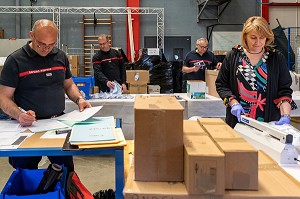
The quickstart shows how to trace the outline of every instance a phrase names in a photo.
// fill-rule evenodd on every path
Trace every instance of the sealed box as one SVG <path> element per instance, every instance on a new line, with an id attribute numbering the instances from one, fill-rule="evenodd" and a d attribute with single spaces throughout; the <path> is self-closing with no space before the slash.
<path id="1" fill-rule="evenodd" d="M 135 172 L 135 180 L 144 181 L 183 181 L 183 111 L 184 109 L 174 96 L 136 96 L 134 104 L 134 127 L 135 131 L 134 138 L 134 145 L 135 151 L 134 155 L 135 161 L 134 160 Z"/>
<path id="2" fill-rule="evenodd" d="M 232 128 L 225 124 L 221 125 L 201 124 L 205 130 L 211 137 L 225 154 L 225 188 L 232 190 L 258 190 L 258 151 L 249 144 L 236 132 Z"/>
<path id="3" fill-rule="evenodd" d="M 206 83 L 204 81 L 198 80 L 188 80 L 187 83 L 187 96 L 192 99 L 205 99 L 206 87 Z"/>
<path id="4" fill-rule="evenodd" d="M 147 84 L 129 84 L 129 93 L 132 94 L 147 94 Z"/>
<path id="5" fill-rule="evenodd" d="M 79 56 L 77 55 L 68 55 L 69 65 L 70 63 L 70 69 L 73 77 L 74 76 L 79 76 Z"/>
<path id="6" fill-rule="evenodd" d="M 224 153 L 218 148 L 214 142 L 207 134 L 205 135 L 188 135 L 184 136 L 184 181 L 189 194 L 211 194 L 220 195 L 224 194 L 225 190 L 225 182 L 224 175 L 225 177 L 224 160 Z"/>
<path id="7" fill-rule="evenodd" d="M 207 133 L 205 131 L 200 125 L 197 121 L 193 120 L 183 120 L 183 132 L 184 136 L 189 135 L 207 135 Z"/>
<path id="8" fill-rule="evenodd" d="M 208 95 L 215 96 L 213 97 L 218 97 L 219 99 L 219 94 L 217 93 L 216 88 L 215 82 L 219 72 L 218 70 L 205 70 L 205 79 L 206 85 L 208 89 Z"/>
<path id="9" fill-rule="evenodd" d="M 126 70 L 126 82 L 130 84 L 145 84 L 149 83 L 149 71 L 147 70 Z"/>

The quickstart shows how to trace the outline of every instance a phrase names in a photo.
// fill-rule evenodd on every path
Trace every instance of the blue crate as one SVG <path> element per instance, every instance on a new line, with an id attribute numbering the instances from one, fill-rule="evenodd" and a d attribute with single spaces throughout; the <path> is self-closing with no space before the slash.
<path id="1" fill-rule="evenodd" d="M 46 199 L 65 199 L 64 193 L 65 189 L 66 177 L 66 170 L 64 167 L 64 171 L 60 181 L 57 184 L 54 191 L 43 194 L 36 194 L 35 192 L 40 182 L 43 177 L 43 174 L 46 169 L 38 169 L 34 170 L 22 169 L 16 169 L 12 174 L 1 192 L 0 197 L 0 199 L 41 199 L 39 198 Z"/>
<path id="2" fill-rule="evenodd" d="M 85 99 L 90 99 L 91 90 L 94 86 L 95 85 L 94 76 L 86 77 L 75 77 L 73 76 L 72 78 L 74 82 L 79 89 L 79 90 L 84 92 L 85 96 Z"/>

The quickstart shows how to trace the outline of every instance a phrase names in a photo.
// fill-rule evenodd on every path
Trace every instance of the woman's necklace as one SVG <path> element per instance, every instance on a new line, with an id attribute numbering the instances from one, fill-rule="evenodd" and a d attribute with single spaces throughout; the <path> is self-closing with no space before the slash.
<path id="1" fill-rule="evenodd" d="M 260 52 L 251 52 L 248 50 L 246 51 L 250 54 L 259 54 L 263 52 L 264 48 L 262 48 Z"/>

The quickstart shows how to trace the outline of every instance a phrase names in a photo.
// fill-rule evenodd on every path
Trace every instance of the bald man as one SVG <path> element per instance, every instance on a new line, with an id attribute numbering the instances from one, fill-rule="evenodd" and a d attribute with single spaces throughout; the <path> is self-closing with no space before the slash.
<path id="1" fill-rule="evenodd" d="M 65 92 L 69 98 L 77 104 L 80 111 L 92 105 L 84 100 L 77 87 L 73 82 L 68 60 L 66 54 L 55 46 L 57 41 L 58 31 L 57 27 L 52 21 L 45 19 L 36 21 L 30 34 L 31 41 L 8 56 L 4 64 L 0 79 L 0 108 L 8 115 L 18 121 L 23 126 L 31 126 L 37 120 L 42 119 L 46 119 L 62 115 L 65 108 Z M 14 168 L 18 168 L 36 169 L 42 157 L 10 157 L 9 162 Z M 63 164 L 68 167 L 68 171 L 74 170 L 73 160 L 71 156 L 67 157 L 54 157 L 48 157 L 52 163 Z"/>

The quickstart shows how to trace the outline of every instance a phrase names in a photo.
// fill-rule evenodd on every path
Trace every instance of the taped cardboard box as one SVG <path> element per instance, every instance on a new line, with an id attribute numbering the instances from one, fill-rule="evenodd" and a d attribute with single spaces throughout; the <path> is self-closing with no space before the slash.
<path id="1" fill-rule="evenodd" d="M 174 96 L 136 96 L 134 104 L 134 118 L 135 130 L 134 134 L 135 140 L 134 145 L 135 151 L 134 156 L 135 176 L 135 180 L 144 181 L 183 181 L 183 111 L 184 109 Z"/>
<path id="2" fill-rule="evenodd" d="M 208 124 L 217 125 L 221 124 L 226 125 L 225 121 L 223 119 L 219 118 L 198 118 L 197 121 L 201 124 Z"/>
<path id="3" fill-rule="evenodd" d="M 199 124 L 197 121 L 193 120 L 183 120 L 183 132 L 184 136 L 189 135 L 207 135 L 207 134 L 204 130 Z"/>
<path id="4" fill-rule="evenodd" d="M 129 84 L 129 93 L 132 94 L 147 94 L 147 84 Z"/>
<path id="5" fill-rule="evenodd" d="M 205 125 L 201 124 L 205 130 L 211 137 L 225 154 L 225 188 L 233 190 L 258 190 L 258 151 L 249 144 L 231 128 L 227 125 Z"/>
<path id="6" fill-rule="evenodd" d="M 225 159 L 224 154 L 216 145 L 212 139 L 208 135 L 201 134 L 203 135 L 184 135 L 184 181 L 189 194 L 202 194 L 223 195 L 225 191 L 225 187 L 224 160 Z"/>
<path id="7" fill-rule="evenodd" d="M 160 94 L 160 86 L 158 85 L 148 85 L 148 94 Z"/>
<path id="8" fill-rule="evenodd" d="M 126 82 L 130 84 L 136 84 L 134 85 L 141 84 L 145 84 L 149 83 L 149 71 L 147 70 L 126 70 Z"/>
<path id="9" fill-rule="evenodd" d="M 219 98 L 219 94 L 217 93 L 216 88 L 215 82 L 219 72 L 218 70 L 205 70 L 205 80 L 207 88 L 208 88 L 208 92 L 207 93 L 212 96 L 217 97 Z"/>

